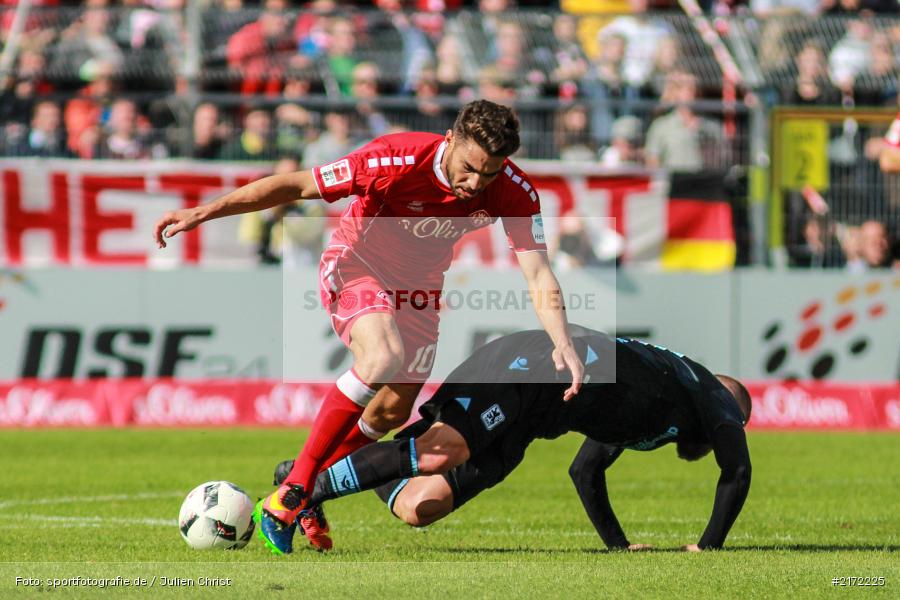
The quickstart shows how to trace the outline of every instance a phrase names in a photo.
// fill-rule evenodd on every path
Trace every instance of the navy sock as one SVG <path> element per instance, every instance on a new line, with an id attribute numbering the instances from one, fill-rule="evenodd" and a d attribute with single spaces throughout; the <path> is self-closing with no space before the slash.
<path id="1" fill-rule="evenodd" d="M 414 438 L 409 438 L 372 444 L 361 449 L 339 461 L 318 475 L 310 504 L 315 505 L 328 500 L 376 488 L 394 480 L 418 476 L 418 470 Z"/>

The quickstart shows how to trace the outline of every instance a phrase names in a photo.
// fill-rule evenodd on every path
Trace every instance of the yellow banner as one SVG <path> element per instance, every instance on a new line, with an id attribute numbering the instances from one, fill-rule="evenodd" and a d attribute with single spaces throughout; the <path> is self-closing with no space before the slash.
<path id="1" fill-rule="evenodd" d="M 783 188 L 798 191 L 808 184 L 820 191 L 829 188 L 828 151 L 828 124 L 823 120 L 792 120 L 784 123 L 782 130 L 782 147 L 781 184 Z"/>

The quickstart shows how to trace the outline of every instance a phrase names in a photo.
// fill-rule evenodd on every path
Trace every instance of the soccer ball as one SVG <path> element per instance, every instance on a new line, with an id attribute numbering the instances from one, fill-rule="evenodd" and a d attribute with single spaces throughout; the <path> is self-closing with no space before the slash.
<path id="1" fill-rule="evenodd" d="M 251 538 L 254 530 L 252 515 L 254 504 L 248 495 L 240 488 L 230 482 L 222 481 L 214 481 L 200 484 L 188 494 L 181 507 L 179 515 L 179 528 L 182 536 L 187 544 L 194 549 L 203 550 L 218 548 L 223 549 L 240 549 L 247 545 Z"/>

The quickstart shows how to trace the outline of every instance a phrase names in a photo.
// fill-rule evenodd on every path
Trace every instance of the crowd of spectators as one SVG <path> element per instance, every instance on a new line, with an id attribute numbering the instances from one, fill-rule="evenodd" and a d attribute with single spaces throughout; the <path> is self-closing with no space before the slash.
<path id="1" fill-rule="evenodd" d="M 13 71 L 0 79 L 0 154 L 126 159 L 185 155 L 203 159 L 270 160 L 283 156 L 320 156 L 321 145 L 341 147 L 392 131 L 415 129 L 442 131 L 453 121 L 454 103 L 481 97 L 521 106 L 538 99 L 541 109 L 520 109 L 524 132 L 522 156 L 693 169 L 726 165 L 738 151 L 733 126 L 723 126 L 723 113 L 697 111 L 695 100 L 721 99 L 721 76 L 713 59 L 672 2 L 562 3 L 562 8 L 528 0 L 312 0 L 298 4 L 287 0 L 207 0 L 199 2 L 199 39 L 189 37 L 189 6 L 182 0 L 39 0 L 31 10 L 17 52 Z M 760 19 L 758 46 L 760 62 L 767 71 L 773 101 L 802 104 L 882 104 L 896 96 L 900 21 L 873 21 L 871 14 L 896 12 L 896 0 L 717 0 L 700 3 L 710 14 L 774 15 L 849 14 L 838 34 L 805 18 Z M 3 0 L 0 41 L 10 32 L 15 0 Z M 178 109 L 160 97 L 183 98 L 189 89 L 195 101 Z M 628 13 L 601 18 L 580 14 L 626 7 Z M 347 135 L 335 134 L 340 119 L 350 122 Z M 200 57 L 190 69 L 192 44 Z M 547 108 L 546 100 L 556 100 L 560 109 Z"/>
<path id="2" fill-rule="evenodd" d="M 843 268 L 852 273 L 861 273 L 867 271 L 900 266 L 900 240 L 896 240 L 892 243 L 888 226 L 879 220 L 871 219 L 866 220 L 857 225 L 848 225 L 811 215 L 803 224 L 802 239 L 790 248 L 790 266 L 801 268 Z"/>
<path id="3" fill-rule="evenodd" d="M 478 96 L 517 107 L 523 128 L 521 157 L 593 163 L 611 167 L 641 166 L 683 170 L 726 167 L 746 160 L 745 117 L 722 110 L 723 78 L 719 67 L 675 2 L 664 0 L 622 0 L 543 2 L 527 0 L 200 0 L 196 5 L 182 0 L 35 0 L 15 51 L 2 54 L 13 59 L 6 73 L 0 60 L 0 155 L 131 160 L 185 156 L 205 160 L 293 161 L 302 168 L 331 161 L 376 136 L 407 129 L 443 132 L 451 125 L 458 105 Z M 709 15 L 741 17 L 733 31 L 747 36 L 766 85 L 753 92 L 765 103 L 854 107 L 896 105 L 900 27 L 897 0 L 705 0 L 699 3 Z M 858 268 L 888 261 L 890 232 L 862 218 L 853 226 L 809 219 L 796 227 L 791 263 Z M 874 165 L 870 145 L 880 132 L 862 133 L 850 118 L 833 131 L 829 151 L 833 168 Z M 0 0 L 0 45 L 7 46 L 17 1 Z M 835 173 L 835 188 L 855 186 L 846 175 Z"/>
<path id="4" fill-rule="evenodd" d="M 773 84 L 773 102 L 808 105 L 879 106 L 891 101 L 897 95 L 898 85 L 897 70 L 900 39 L 900 21 L 897 16 L 900 6 L 895 0 L 823 0 L 785 0 L 778 2 L 766 0 L 762 14 L 778 17 L 763 21 L 759 38 L 758 60 L 767 81 Z M 835 18 L 831 20 L 815 20 L 822 16 Z"/>

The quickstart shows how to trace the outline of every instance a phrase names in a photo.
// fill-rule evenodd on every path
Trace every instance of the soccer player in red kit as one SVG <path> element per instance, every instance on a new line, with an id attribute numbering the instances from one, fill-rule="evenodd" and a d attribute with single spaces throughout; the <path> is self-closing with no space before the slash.
<path id="1" fill-rule="evenodd" d="M 320 291 L 335 330 L 353 354 L 353 367 L 341 376 L 327 395 L 306 442 L 289 475 L 277 490 L 260 502 L 255 513 L 261 536 L 276 554 L 290 553 L 297 519 L 311 544 L 319 550 L 330 550 L 331 542 L 321 512 L 304 510 L 318 473 L 349 453 L 387 434 L 409 418 L 416 395 L 431 371 L 438 335 L 438 310 L 414 310 L 400 305 L 401 293 L 439 293 L 456 243 L 465 233 L 501 220 L 535 302 L 536 313 L 555 346 L 553 358 L 557 370 L 569 369 L 573 383 L 565 390 L 565 400 L 578 393 L 584 368 L 570 338 L 558 283 L 547 260 L 538 194 L 524 173 L 507 158 L 519 148 L 518 121 L 510 109 L 482 99 L 465 105 L 447 134 L 405 133 L 382 136 L 336 162 L 300 172 L 267 177 L 236 190 L 207 205 L 168 213 L 156 224 L 155 237 L 160 247 L 165 247 L 165 239 L 214 218 L 264 209 L 301 198 L 333 201 L 354 195 L 320 261 Z"/>

